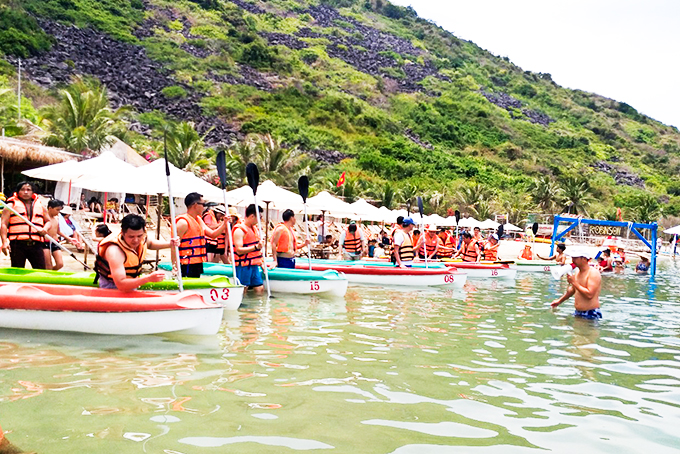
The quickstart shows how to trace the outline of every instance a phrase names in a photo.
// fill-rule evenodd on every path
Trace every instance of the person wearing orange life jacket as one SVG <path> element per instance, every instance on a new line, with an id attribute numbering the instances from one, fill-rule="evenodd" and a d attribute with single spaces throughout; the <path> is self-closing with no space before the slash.
<path id="1" fill-rule="evenodd" d="M 6 204 L 34 224 L 38 229 L 33 228 L 18 216 L 8 209 L 3 209 L 0 224 L 0 238 L 2 242 L 2 252 L 10 257 L 12 267 L 25 267 L 27 259 L 33 269 L 45 269 L 44 238 L 45 232 L 45 221 L 46 213 L 36 194 L 32 183 L 25 181 L 18 184 L 15 194 L 7 200 Z"/>
<path id="2" fill-rule="evenodd" d="M 154 250 L 164 249 L 179 245 L 179 238 L 175 238 L 170 241 L 164 241 L 148 238 L 145 231 L 146 223 L 144 217 L 134 214 L 128 214 L 121 220 L 121 230 L 119 234 L 111 233 L 99 243 L 95 264 L 96 281 L 101 289 L 117 289 L 123 291 L 132 291 L 144 284 L 151 282 L 159 282 L 165 280 L 165 272 L 157 271 L 145 276 L 141 276 L 141 270 L 147 249 Z"/>
<path id="3" fill-rule="evenodd" d="M 425 234 L 421 236 L 421 237 L 417 243 L 418 256 L 425 259 L 425 253 L 427 250 L 427 260 L 433 260 L 438 259 L 438 253 L 441 243 L 441 241 L 437 235 L 437 227 L 432 225 L 425 225 Z"/>
<path id="4" fill-rule="evenodd" d="M 415 227 L 415 222 L 409 217 L 403 219 L 401 226 L 401 228 L 394 233 L 394 260 L 397 267 L 404 268 L 411 267 L 415 256 L 415 250 L 412 236 L 412 232 Z"/>
<path id="5" fill-rule="evenodd" d="M 486 261 L 498 261 L 498 256 L 499 242 L 498 237 L 494 232 L 489 238 L 483 245 L 483 259 Z"/>
<path id="6" fill-rule="evenodd" d="M 463 262 L 479 262 L 481 259 L 481 252 L 478 244 L 470 233 L 466 231 L 462 233 L 463 242 L 460 249 L 456 255 L 455 258 L 461 257 Z"/>
<path id="7" fill-rule="evenodd" d="M 217 204 L 209 201 L 205 206 L 205 208 L 201 216 L 206 226 L 214 229 L 220 226 L 219 225 L 215 208 Z M 206 262 L 215 262 L 215 256 L 217 255 L 218 243 L 218 239 L 206 238 Z M 222 239 L 223 243 L 224 239 Z"/>
<path id="8" fill-rule="evenodd" d="M 257 294 L 263 293 L 264 289 L 261 271 L 261 267 L 265 266 L 264 263 L 262 250 L 264 246 L 258 227 L 258 215 L 264 211 L 261 207 L 251 204 L 246 209 L 244 219 L 232 228 L 234 245 L 236 274 L 240 283 L 250 289 L 254 289 Z"/>
<path id="9" fill-rule="evenodd" d="M 525 244 L 524 248 L 520 255 L 519 254 L 518 259 L 523 260 L 533 260 L 533 253 L 531 247 L 531 245 L 527 244 Z"/>
<path id="10" fill-rule="evenodd" d="M 455 251 L 455 243 L 454 239 L 444 227 L 438 232 L 438 237 L 440 240 L 440 245 L 437 253 L 438 257 L 443 258 L 441 257 L 447 258 L 452 257 Z"/>
<path id="11" fill-rule="evenodd" d="M 295 256 L 298 247 L 293 228 L 296 226 L 296 220 L 293 210 L 287 209 L 282 214 L 283 222 L 277 225 L 272 233 L 271 244 L 272 251 L 274 251 L 274 261 L 275 267 L 295 269 Z M 306 246 L 310 244 L 309 238 L 305 242 Z"/>
<path id="12" fill-rule="evenodd" d="M 483 237 L 481 233 L 481 230 L 479 226 L 475 226 L 473 229 L 473 241 L 479 245 L 477 246 L 480 246 L 485 242 Z"/>
<path id="13" fill-rule="evenodd" d="M 218 227 L 214 229 L 207 226 L 201 217 L 205 204 L 202 195 L 195 192 L 191 192 L 185 198 L 185 205 L 187 209 L 186 213 L 176 217 L 176 223 L 177 233 L 180 238 L 179 252 L 180 266 L 181 273 L 183 277 L 200 277 L 203 272 L 203 263 L 207 260 L 206 241 L 206 237 L 215 239 L 224 234 L 226 230 L 226 222 L 223 221 Z"/>
<path id="14" fill-rule="evenodd" d="M 354 221 L 351 221 L 349 225 L 342 234 L 340 238 L 340 247 L 343 254 L 343 258 L 346 260 L 356 261 L 361 260 L 367 249 L 366 241 L 364 237 L 363 232 L 359 229 Z"/>

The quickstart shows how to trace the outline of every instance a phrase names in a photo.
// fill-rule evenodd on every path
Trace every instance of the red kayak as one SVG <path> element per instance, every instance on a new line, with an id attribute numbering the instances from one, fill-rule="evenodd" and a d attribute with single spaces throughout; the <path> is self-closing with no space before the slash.
<path id="1" fill-rule="evenodd" d="M 199 294 L 194 292 L 172 293 L 144 292 L 126 292 L 62 285 L 11 283 L 0 283 L 0 327 L 8 328 L 82 332 L 87 333 L 132 335 L 177 332 L 188 334 L 216 334 L 220 327 L 223 309 L 221 305 L 205 302 Z"/>

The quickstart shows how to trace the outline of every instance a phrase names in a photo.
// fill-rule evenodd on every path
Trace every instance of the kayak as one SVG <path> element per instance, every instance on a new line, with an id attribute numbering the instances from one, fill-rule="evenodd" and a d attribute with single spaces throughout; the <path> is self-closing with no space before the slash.
<path id="1" fill-rule="evenodd" d="M 522 260 L 518 259 L 512 267 L 518 271 L 523 272 L 546 272 L 550 273 L 552 269 L 559 266 L 555 261 L 537 260 Z"/>
<path id="2" fill-rule="evenodd" d="M 335 270 L 344 273 L 349 281 L 353 283 L 381 285 L 388 286 L 407 286 L 424 287 L 437 286 L 464 287 L 467 275 L 453 269 L 441 266 L 427 269 L 414 267 L 410 268 L 401 268 L 393 266 L 374 266 L 366 263 L 354 262 L 350 264 L 326 263 L 321 259 L 320 261 L 312 261 L 312 269 L 316 271 Z M 309 265 L 303 261 L 296 266 L 300 268 L 305 268 Z"/>
<path id="3" fill-rule="evenodd" d="M 185 334 L 214 335 L 219 331 L 224 309 L 221 305 L 205 302 L 201 296 L 193 292 L 172 293 L 146 292 L 125 292 L 77 286 L 17 283 L 0 283 L 0 327 L 5 328 L 76 332 L 96 334 L 137 335 L 176 332 Z"/>
<path id="4" fill-rule="evenodd" d="M 454 267 L 460 271 L 466 273 L 468 278 L 490 278 L 515 279 L 517 270 L 511 268 L 506 264 L 490 262 L 483 263 L 471 262 L 437 260 L 439 261 L 429 261 L 426 268 L 425 261 L 418 261 L 413 263 L 412 269 L 439 269 L 447 267 Z M 355 261 L 335 260 L 328 260 L 312 259 L 312 268 L 316 264 L 330 264 L 334 266 L 351 266 L 384 267 L 395 268 L 394 264 L 386 260 Z M 299 261 L 302 266 L 306 261 Z"/>
<path id="5" fill-rule="evenodd" d="M 78 272 L 77 273 L 47 270 L 38 270 L 19 268 L 0 268 L 0 282 L 12 282 L 97 287 L 94 282 L 95 272 Z M 213 278 L 183 278 L 183 288 L 200 294 L 206 302 L 213 302 L 221 304 L 227 310 L 237 310 L 242 301 L 245 287 L 233 285 L 226 277 L 215 277 Z M 179 292 L 178 283 L 174 280 L 167 279 L 163 281 L 144 284 L 138 290 L 158 292 Z"/>
<path id="6" fill-rule="evenodd" d="M 273 268 L 268 273 L 271 293 L 318 294 L 323 294 L 343 297 L 346 293 L 348 285 L 348 281 L 346 277 L 340 273 L 332 271 L 322 272 L 303 270 L 279 268 Z M 210 276 L 225 276 L 232 277 L 233 269 L 231 265 L 218 264 L 214 263 L 204 263 L 204 269 L 203 274 Z M 160 268 L 167 269 L 169 263 L 161 263 Z"/>

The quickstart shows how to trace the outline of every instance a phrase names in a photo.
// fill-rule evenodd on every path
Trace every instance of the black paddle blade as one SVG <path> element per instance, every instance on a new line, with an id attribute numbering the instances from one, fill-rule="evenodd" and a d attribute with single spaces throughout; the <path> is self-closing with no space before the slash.
<path id="1" fill-rule="evenodd" d="M 417 198 L 417 202 L 420 216 L 423 217 L 424 213 L 424 211 L 422 197 L 418 196 Z"/>
<path id="2" fill-rule="evenodd" d="M 298 187 L 299 193 L 303 199 L 303 202 L 306 203 L 307 198 L 309 194 L 309 181 L 308 176 L 304 175 L 299 178 L 298 183 Z"/>
<path id="3" fill-rule="evenodd" d="M 532 231 L 535 237 L 536 233 L 537 234 L 539 226 L 537 222 L 535 222 L 532 226 Z"/>
<path id="4" fill-rule="evenodd" d="M 217 153 L 216 162 L 217 171 L 220 181 L 221 189 L 225 189 L 227 180 L 226 171 L 226 156 L 224 150 L 222 150 Z"/>
<path id="5" fill-rule="evenodd" d="M 455 210 L 454 216 L 455 215 L 456 222 L 458 225 L 458 223 L 460 219 L 461 215 L 459 210 Z"/>
<path id="6" fill-rule="evenodd" d="M 164 132 L 164 148 L 165 168 L 166 176 L 170 176 L 170 171 L 168 159 L 167 146 L 167 134 L 168 133 Z"/>
<path id="7" fill-rule="evenodd" d="M 256 164 L 252 163 L 248 163 L 246 167 L 246 175 L 248 183 L 255 195 L 259 184 L 259 170 Z"/>
<path id="8" fill-rule="evenodd" d="M 497 235 L 499 239 L 499 241 L 502 237 L 504 232 L 504 227 L 502 224 L 498 227 L 497 231 Z"/>

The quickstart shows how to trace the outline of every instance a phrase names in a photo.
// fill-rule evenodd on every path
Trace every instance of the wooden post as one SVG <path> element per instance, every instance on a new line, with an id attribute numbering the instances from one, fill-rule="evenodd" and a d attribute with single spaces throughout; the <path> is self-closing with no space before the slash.
<path id="1" fill-rule="evenodd" d="M 268 240 L 269 220 L 269 204 L 272 202 L 266 201 L 263 202 L 266 204 L 265 227 L 265 251 L 267 250 L 268 244 Z M 272 251 L 273 254 L 276 251 Z M 257 206 L 256 209 L 257 211 Z"/>

